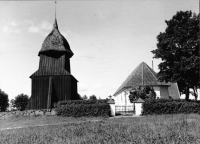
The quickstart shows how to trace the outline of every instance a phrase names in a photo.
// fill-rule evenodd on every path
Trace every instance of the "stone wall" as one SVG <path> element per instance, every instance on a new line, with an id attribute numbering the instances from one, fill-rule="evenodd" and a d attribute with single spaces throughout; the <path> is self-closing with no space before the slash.
<path id="1" fill-rule="evenodd" d="M 32 116 L 47 115 L 56 115 L 56 111 L 54 109 L 50 110 L 46 110 L 47 109 L 43 110 L 32 110 L 18 111 L 1 112 L 0 113 L 0 119 L 3 118 L 11 117 L 14 116 L 18 117 L 19 116 Z"/>

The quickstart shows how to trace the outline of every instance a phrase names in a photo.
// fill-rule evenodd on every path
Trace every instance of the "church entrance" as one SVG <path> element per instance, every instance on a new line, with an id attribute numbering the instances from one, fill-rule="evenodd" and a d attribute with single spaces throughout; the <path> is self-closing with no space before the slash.
<path id="1" fill-rule="evenodd" d="M 115 106 L 115 110 L 116 116 L 119 115 L 133 115 L 135 113 L 135 109 L 134 105 L 130 106 L 131 105 L 127 106 L 123 105 L 124 106 Z"/>

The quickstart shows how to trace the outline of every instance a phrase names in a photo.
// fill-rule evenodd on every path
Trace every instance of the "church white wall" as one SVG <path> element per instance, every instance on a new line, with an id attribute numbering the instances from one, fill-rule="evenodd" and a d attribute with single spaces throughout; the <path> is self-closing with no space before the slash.
<path id="1" fill-rule="evenodd" d="M 161 98 L 160 93 L 160 87 L 156 86 L 153 86 L 154 90 L 156 94 L 156 98 Z"/>
<path id="2" fill-rule="evenodd" d="M 198 96 L 197 100 L 200 100 L 200 89 L 197 89 Z"/>
<path id="3" fill-rule="evenodd" d="M 130 92 L 123 92 L 115 96 L 114 97 L 115 101 L 115 105 L 118 106 L 132 106 L 133 104 L 134 103 L 130 103 L 129 96 Z"/>

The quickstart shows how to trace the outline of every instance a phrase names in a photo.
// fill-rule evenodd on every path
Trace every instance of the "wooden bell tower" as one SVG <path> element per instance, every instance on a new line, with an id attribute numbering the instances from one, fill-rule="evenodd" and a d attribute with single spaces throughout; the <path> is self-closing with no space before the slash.
<path id="1" fill-rule="evenodd" d="M 68 100 L 74 100 L 79 99 L 79 97 L 77 93 L 77 82 L 78 82 L 73 76 L 71 73 L 70 66 L 70 59 L 73 55 L 73 53 L 70 48 L 69 44 L 62 34 L 59 31 L 57 21 L 55 17 L 55 21 L 51 32 L 45 39 L 42 45 L 42 47 L 38 55 L 40 58 L 39 65 L 39 69 L 34 73 L 30 76 L 30 77 L 32 81 L 32 92 L 30 100 L 29 99 L 28 109 L 51 109 L 53 104 L 54 103 L 59 101 Z"/>

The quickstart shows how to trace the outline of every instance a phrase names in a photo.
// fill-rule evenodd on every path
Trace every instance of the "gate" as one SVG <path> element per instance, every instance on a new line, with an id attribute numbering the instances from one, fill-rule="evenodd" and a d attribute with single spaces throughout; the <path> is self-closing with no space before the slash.
<path id="1" fill-rule="evenodd" d="M 125 114 L 134 114 L 135 113 L 135 109 L 133 104 L 132 106 L 115 106 L 115 111 L 116 115 Z"/>

